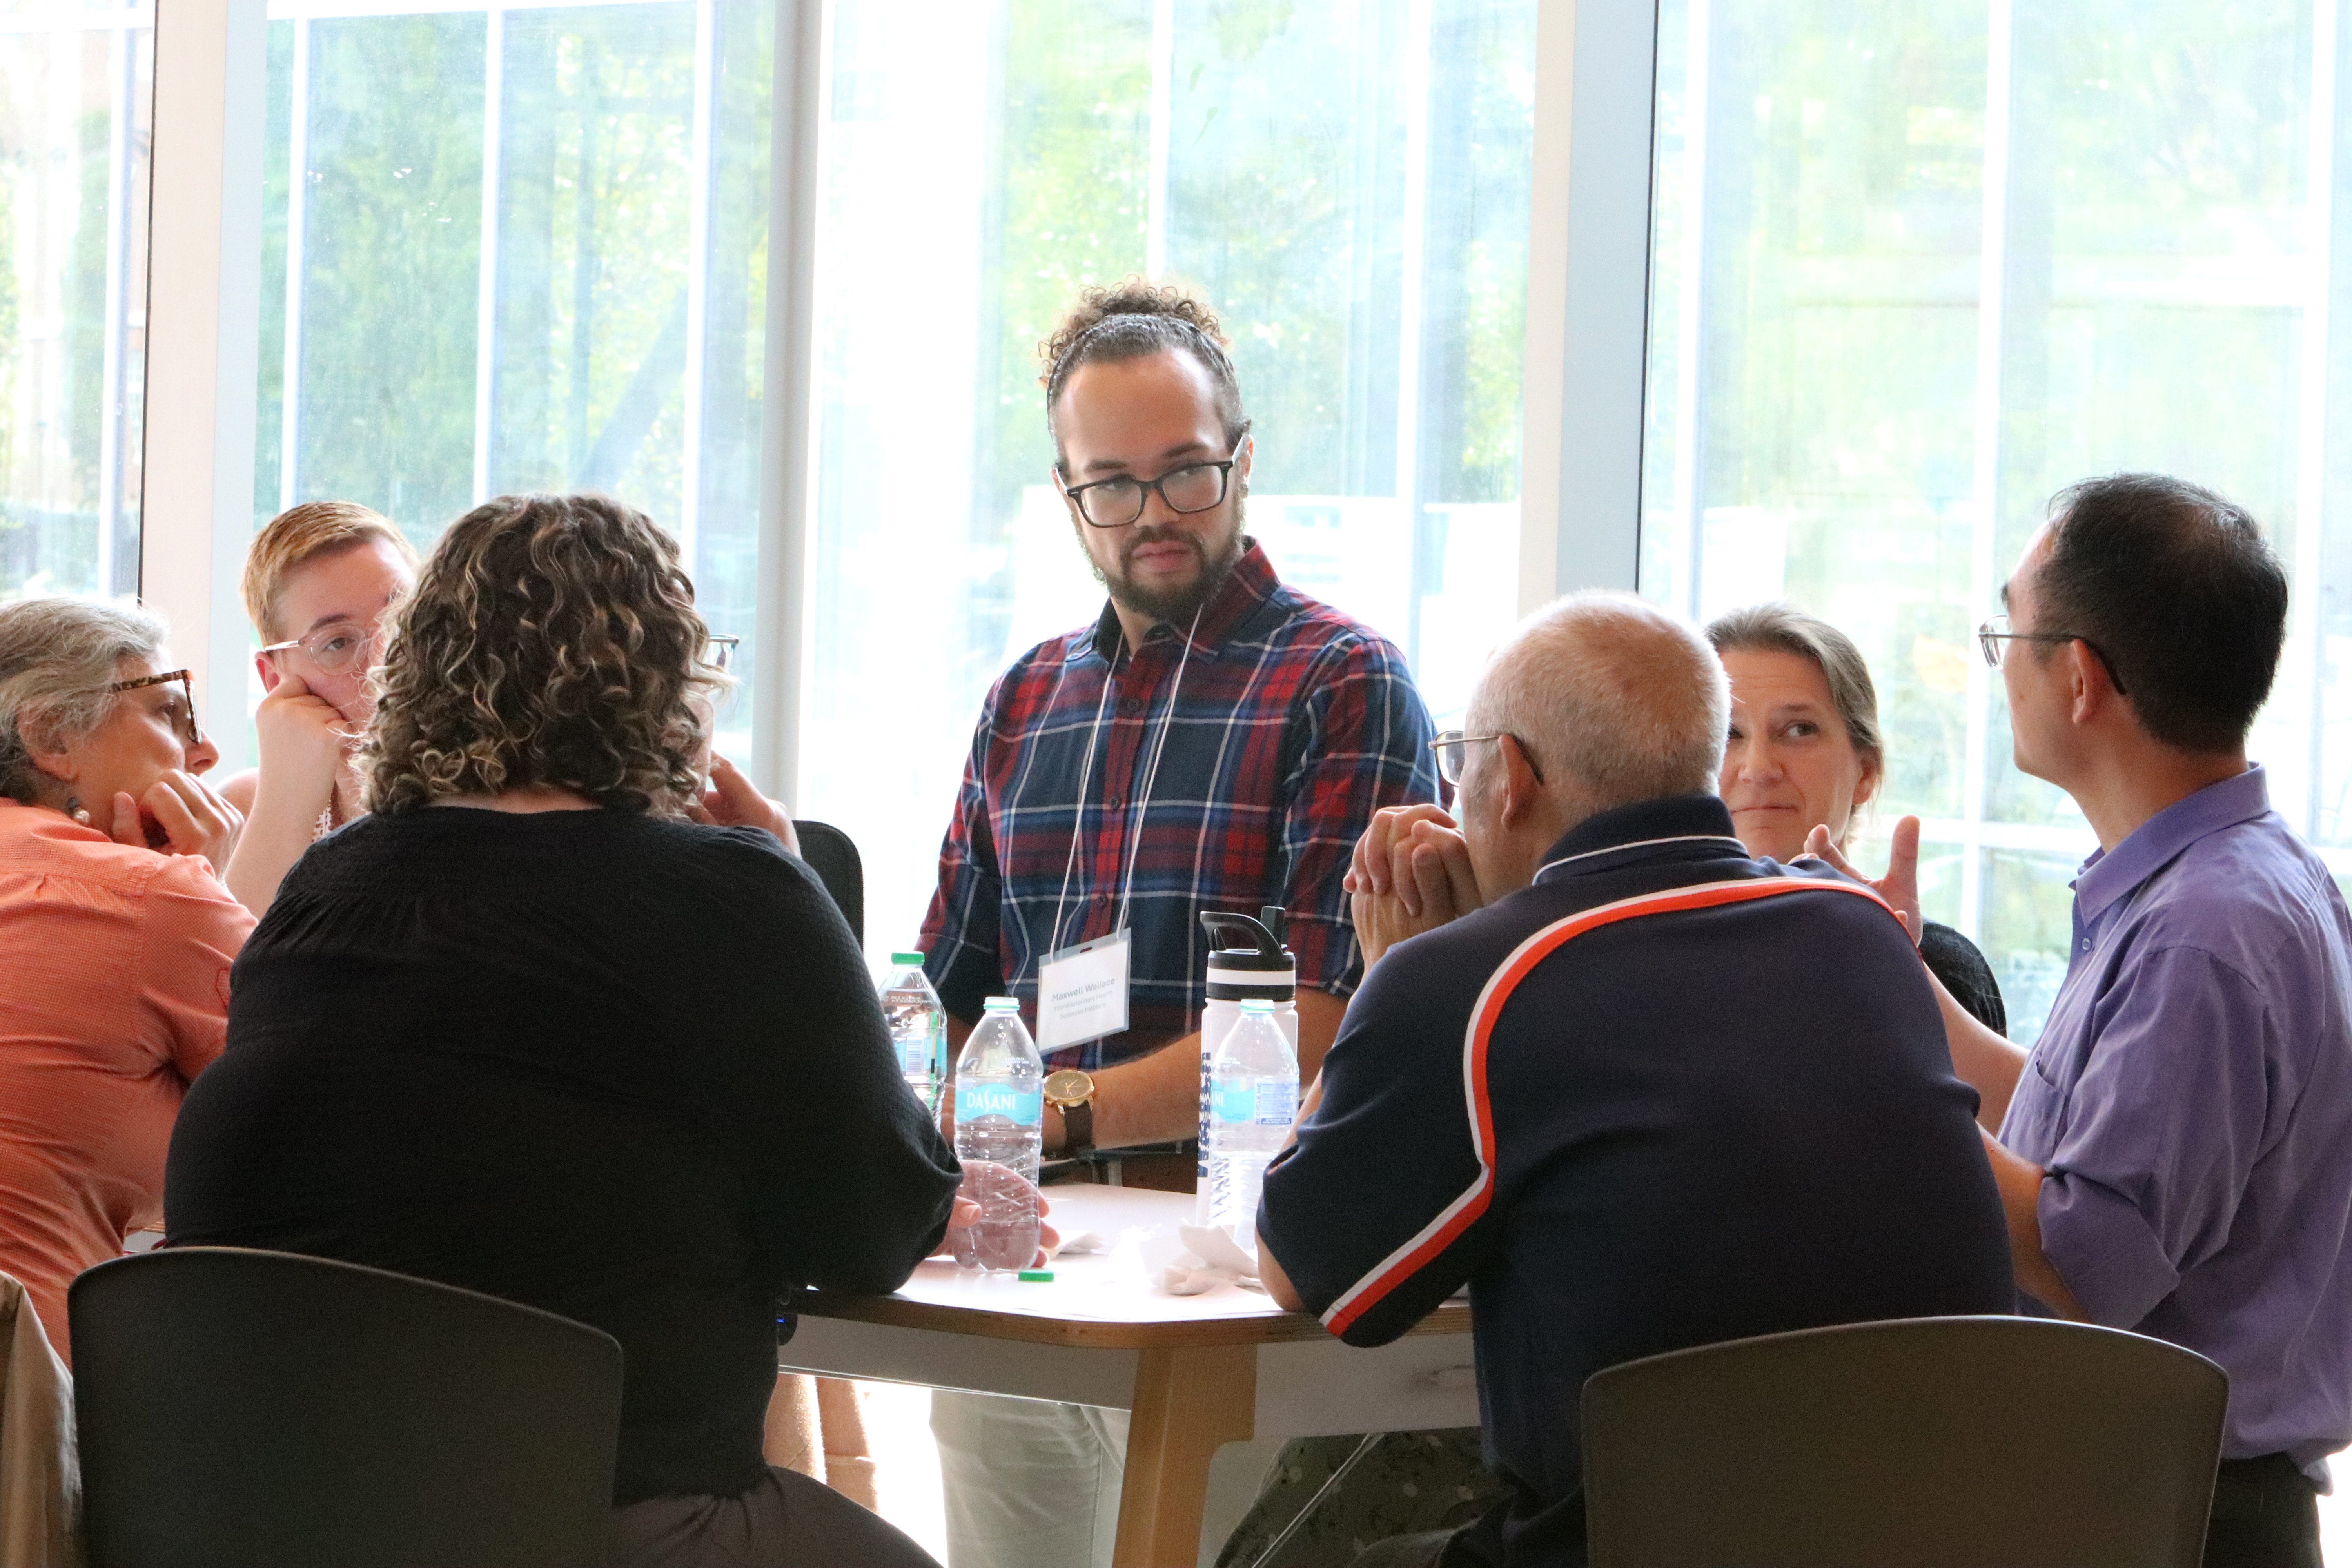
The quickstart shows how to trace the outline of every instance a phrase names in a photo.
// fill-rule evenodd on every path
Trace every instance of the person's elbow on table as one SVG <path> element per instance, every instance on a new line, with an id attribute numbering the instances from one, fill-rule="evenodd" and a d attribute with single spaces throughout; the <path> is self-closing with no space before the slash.
<path id="1" fill-rule="evenodd" d="M 1270 1300 L 1287 1311 L 1303 1312 L 1307 1309 L 1272 1250 L 1264 1232 L 1260 1230 L 1257 1236 L 1259 1279 Z"/>

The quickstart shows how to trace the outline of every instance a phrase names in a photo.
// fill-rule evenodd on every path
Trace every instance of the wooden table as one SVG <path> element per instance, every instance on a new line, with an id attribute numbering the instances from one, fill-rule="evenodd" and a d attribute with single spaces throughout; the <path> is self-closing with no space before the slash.
<path id="1" fill-rule="evenodd" d="M 1053 1222 L 1066 1237 L 1088 1230 L 1129 1243 L 1108 1256 L 1060 1258 L 1052 1283 L 1027 1283 L 931 1261 L 891 1297 L 803 1297 L 799 1329 L 779 1355 L 782 1369 L 1118 1408 L 1132 1413 L 1114 1559 L 1119 1568 L 1160 1568 L 1195 1562 L 1210 1461 L 1222 1444 L 1247 1439 L 1477 1426 L 1467 1304 L 1450 1301 L 1403 1339 L 1375 1351 L 1351 1349 L 1331 1337 L 1314 1318 L 1284 1312 L 1261 1294 L 1228 1285 L 1197 1297 L 1171 1297 L 1149 1288 L 1132 1242 L 1137 1233 L 1192 1217 L 1192 1196 L 1129 1188 L 1049 1187 Z"/>

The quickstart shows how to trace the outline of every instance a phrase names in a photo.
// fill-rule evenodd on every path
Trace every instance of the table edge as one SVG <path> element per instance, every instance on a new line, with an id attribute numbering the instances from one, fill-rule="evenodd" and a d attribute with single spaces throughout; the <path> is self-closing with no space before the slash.
<path id="1" fill-rule="evenodd" d="M 890 1296 L 848 1296 L 810 1292 L 787 1300 L 784 1310 L 815 1318 L 957 1333 L 984 1338 L 1087 1348 L 1145 1349 L 1339 1341 L 1315 1317 L 1293 1312 L 1200 1320 L 1149 1321 L 1064 1319 Z M 1472 1324 L 1468 1303 L 1449 1300 L 1406 1331 L 1408 1336 L 1469 1333 Z"/>

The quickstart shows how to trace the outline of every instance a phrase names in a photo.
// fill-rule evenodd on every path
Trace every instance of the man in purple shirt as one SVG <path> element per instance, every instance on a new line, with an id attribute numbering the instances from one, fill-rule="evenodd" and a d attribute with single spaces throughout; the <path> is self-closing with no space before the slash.
<path id="1" fill-rule="evenodd" d="M 2328 1480 L 2325 1457 L 2352 1442 L 2352 920 L 2327 868 L 2268 803 L 2263 771 L 2247 763 L 2244 738 L 2271 686 L 2284 636 L 2287 581 L 2250 516 L 2210 492 L 2162 476 L 2126 475 L 2084 482 L 2060 495 L 2002 593 L 2008 613 L 1979 634 L 2008 691 L 2018 767 L 2063 787 L 2079 805 L 2101 844 L 2076 880 L 2068 974 L 2038 1042 L 2022 1051 L 1940 994 L 1955 1069 L 1978 1088 L 2020 1287 L 2053 1312 L 2168 1339 L 2219 1362 L 2231 1378 L 2225 1443 L 2206 1548 L 2207 1568 L 2320 1568 L 2315 1490 Z M 1916 823 L 1906 819 L 1885 893 L 1916 903 Z"/>

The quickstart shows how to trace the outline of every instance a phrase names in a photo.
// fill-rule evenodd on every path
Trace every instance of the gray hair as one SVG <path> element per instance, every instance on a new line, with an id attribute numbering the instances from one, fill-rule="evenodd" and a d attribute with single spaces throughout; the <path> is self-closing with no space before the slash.
<path id="1" fill-rule="evenodd" d="M 1883 771 L 1885 752 L 1874 683 L 1865 659 L 1852 640 L 1833 625 L 1785 603 L 1772 602 L 1727 613 L 1707 626 L 1706 636 L 1718 653 L 1738 651 L 1786 653 L 1809 659 L 1821 670 L 1851 745 L 1874 775 Z"/>
<path id="2" fill-rule="evenodd" d="M 53 751 L 84 738 L 110 719 L 122 694 L 109 691 L 123 658 L 151 657 L 163 647 L 167 632 L 163 620 L 136 605 L 93 598 L 49 595 L 0 605 L 0 794 L 24 804 L 36 804 L 42 776 L 32 759 L 34 751 Z"/>
<path id="3" fill-rule="evenodd" d="M 1546 780 L 1567 787 L 1592 812 L 1672 795 L 1714 793 L 1729 722 L 1727 681 L 1707 641 L 1688 622 L 1629 594 L 1589 592 L 1564 596 L 1522 620 L 1490 658 L 1468 708 L 1474 731 L 1505 731 L 1520 739 Z"/>

